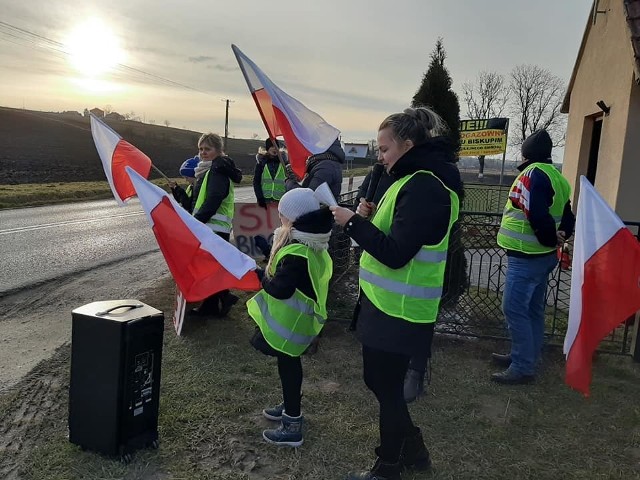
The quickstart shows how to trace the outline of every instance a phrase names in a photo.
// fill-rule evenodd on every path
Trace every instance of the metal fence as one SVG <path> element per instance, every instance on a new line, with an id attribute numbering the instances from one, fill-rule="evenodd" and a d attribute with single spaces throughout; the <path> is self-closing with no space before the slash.
<path id="1" fill-rule="evenodd" d="M 490 212 L 502 201 L 502 206 L 507 199 L 504 187 L 489 188 L 483 184 L 478 190 L 465 186 L 467 194 L 459 220 L 460 242 L 450 246 L 450 258 L 458 257 L 464 265 L 460 275 L 450 275 L 445 290 L 455 293 L 444 297 L 436 329 L 440 332 L 457 335 L 485 338 L 507 339 L 508 335 L 501 308 L 507 262 L 506 253 L 495 244 L 502 214 Z M 352 246 L 351 241 L 337 226 L 333 232 L 330 251 L 334 262 L 334 273 L 329 304 L 330 316 L 335 319 L 349 320 L 359 292 L 357 287 L 359 249 Z M 562 345 L 567 327 L 571 278 L 570 262 L 566 260 L 572 256 L 573 245 L 570 241 L 565 248 L 565 261 L 561 261 L 549 280 L 546 297 L 546 323 L 545 334 L 549 345 Z M 639 361 L 640 351 L 631 352 L 633 324 L 633 316 L 608 336 L 599 346 L 599 351 L 621 354 L 632 354 Z M 350 207 L 353 203 L 355 192 L 348 192 L 339 199 L 341 205 Z M 640 240 L 640 222 L 625 222 L 635 233 Z M 483 211 L 468 211 L 470 205 L 475 207 L 483 205 Z"/>

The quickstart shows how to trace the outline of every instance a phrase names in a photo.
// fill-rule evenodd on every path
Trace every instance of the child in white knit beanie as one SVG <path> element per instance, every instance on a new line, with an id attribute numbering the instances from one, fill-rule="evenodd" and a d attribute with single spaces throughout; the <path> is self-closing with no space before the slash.
<path id="1" fill-rule="evenodd" d="M 276 357 L 282 386 L 283 402 L 275 407 L 263 409 L 263 414 L 267 419 L 280 422 L 279 428 L 265 430 L 262 437 L 269 443 L 297 447 L 303 444 L 301 404 L 302 366 L 300 357 L 322 329 L 327 317 L 326 302 L 328 294 L 328 285 L 332 275 L 332 262 L 327 251 L 333 221 L 331 212 L 325 207 L 321 207 L 312 189 L 298 188 L 284 194 L 278 206 L 282 226 L 275 230 L 273 245 L 262 283 L 262 288 L 247 304 L 249 314 L 257 325 L 251 344 L 258 350 L 267 355 Z"/>

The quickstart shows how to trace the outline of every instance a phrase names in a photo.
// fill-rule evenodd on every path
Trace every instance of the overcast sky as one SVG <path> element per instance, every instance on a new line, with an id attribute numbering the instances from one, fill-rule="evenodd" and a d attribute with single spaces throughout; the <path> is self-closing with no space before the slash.
<path id="1" fill-rule="evenodd" d="M 231 98 L 229 135 L 246 138 L 255 133 L 264 138 L 266 134 L 230 47 L 233 42 L 267 74 L 273 82 L 342 131 L 344 141 L 364 141 L 375 137 L 376 127 L 385 116 L 408 106 L 429 63 L 429 56 L 438 37 L 443 37 L 448 67 L 461 101 L 461 117 L 467 112 L 461 94 L 462 83 L 473 80 L 482 69 L 507 74 L 517 64 L 537 64 L 567 81 L 574 63 L 592 0 L 317 0 L 224 0 L 153 0 L 0 0 L 0 63 L 0 106 L 52 111 L 80 110 L 108 105 L 120 113 L 134 112 L 145 119 L 200 131 L 224 131 L 224 98 Z M 111 29 L 124 55 L 118 59 L 129 68 L 87 78 L 61 50 L 69 51 L 71 33 L 90 20 L 104 24 L 95 34 L 85 34 L 84 47 L 94 44 L 96 36 L 107 38 Z M 160 77 L 183 85 L 169 87 Z M 109 54 L 104 52 L 97 56 L 97 65 Z"/>

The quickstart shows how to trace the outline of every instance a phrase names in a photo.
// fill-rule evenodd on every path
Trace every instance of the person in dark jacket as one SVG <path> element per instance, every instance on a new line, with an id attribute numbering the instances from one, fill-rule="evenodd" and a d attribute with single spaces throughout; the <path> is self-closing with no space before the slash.
<path id="1" fill-rule="evenodd" d="M 254 170 L 253 185 L 254 191 L 258 204 L 263 208 L 267 208 L 267 204 L 271 202 L 277 202 L 285 192 L 286 172 L 282 164 L 278 155 L 278 145 L 270 137 L 265 142 L 265 149 L 264 153 L 260 152 L 256 155 L 256 165 Z"/>
<path id="2" fill-rule="evenodd" d="M 432 337 L 444 279 L 444 267 L 450 230 L 458 215 L 459 203 L 456 191 L 463 189 L 459 173 L 450 159 L 455 155 L 453 147 L 445 135 L 447 129 L 440 117 L 429 109 L 420 107 L 389 116 L 380 125 L 378 135 L 379 156 L 391 176 L 396 179 L 375 211 L 365 202 L 361 202 L 357 214 L 347 208 L 331 207 L 336 221 L 364 250 L 360 263 L 360 282 L 361 292 L 356 334 L 362 345 L 364 379 L 367 386 L 375 394 L 380 406 L 380 446 L 375 450 L 378 457 L 373 467 L 367 471 L 349 474 L 348 480 L 399 480 L 403 468 L 429 469 L 431 461 L 420 430 L 412 421 L 403 394 L 403 384 L 411 357 L 422 352 Z"/>
<path id="3" fill-rule="evenodd" d="M 558 266 L 557 250 L 573 233 L 575 221 L 570 202 L 570 186 L 551 161 L 552 141 L 546 130 L 539 130 L 530 135 L 523 143 L 521 149 L 523 162 L 518 168 L 520 173 L 512 185 L 504 211 L 497 239 L 497 244 L 506 250 L 508 265 L 503 296 L 503 310 L 511 338 L 511 352 L 507 354 L 492 354 L 493 361 L 507 370 L 492 374 L 491 380 L 503 384 L 520 384 L 533 382 L 544 342 L 546 294 L 549 274 Z"/>
<path id="4" fill-rule="evenodd" d="M 234 189 L 232 183 L 239 183 L 242 178 L 242 172 L 236 166 L 232 159 L 224 154 L 222 144 L 222 139 L 219 135 L 211 133 L 201 135 L 198 145 L 200 161 L 195 169 L 196 180 L 193 193 L 193 215 L 196 219 L 205 224 L 225 240 L 229 242 L 234 209 Z M 204 300 L 198 308 L 192 310 L 192 314 L 204 316 L 213 315 L 226 316 L 234 304 L 238 302 L 238 297 L 232 294 L 228 290 L 224 290 Z"/>
<path id="5" fill-rule="evenodd" d="M 301 388 L 303 377 L 301 355 L 312 340 L 321 330 L 326 320 L 326 304 L 329 280 L 332 274 L 332 263 L 327 251 L 332 224 L 332 215 L 326 207 L 321 208 L 313 190 L 300 188 L 285 193 L 278 206 L 282 226 L 275 230 L 273 249 L 262 280 L 262 290 L 247 303 L 249 313 L 258 326 L 250 344 L 266 355 L 276 356 L 282 388 L 283 402 L 273 407 L 264 409 L 263 414 L 267 419 L 280 422 L 280 427 L 263 431 L 263 437 L 268 443 L 297 447 L 303 443 L 301 404 Z"/>
<path id="6" fill-rule="evenodd" d="M 340 194 L 342 185 L 342 166 L 346 157 L 339 140 L 337 138 L 326 152 L 310 156 L 306 162 L 306 171 L 304 177 L 300 183 L 289 165 L 287 167 L 287 176 L 286 187 L 287 191 L 298 187 L 309 188 L 313 190 L 326 181 L 336 200 Z"/>

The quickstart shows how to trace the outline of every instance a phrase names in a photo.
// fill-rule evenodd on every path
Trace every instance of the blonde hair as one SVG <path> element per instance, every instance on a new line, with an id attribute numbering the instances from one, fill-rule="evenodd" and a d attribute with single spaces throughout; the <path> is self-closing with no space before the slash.
<path id="1" fill-rule="evenodd" d="M 380 124 L 379 131 L 387 128 L 391 128 L 392 137 L 397 141 L 411 140 L 414 145 L 420 145 L 426 142 L 430 138 L 447 134 L 448 128 L 446 124 L 439 115 L 432 110 L 426 107 L 419 107 L 417 108 L 407 108 L 401 113 L 396 113 L 389 116 Z"/>
<path id="2" fill-rule="evenodd" d="M 294 224 L 290 223 L 286 225 L 284 224 L 275 231 L 274 237 L 269 259 L 267 265 L 265 269 L 265 274 L 268 278 L 272 278 L 271 267 L 278 252 L 280 250 L 287 245 L 292 242 L 292 230 Z"/>
<path id="3" fill-rule="evenodd" d="M 223 141 L 220 135 L 213 133 L 204 133 L 200 138 L 198 142 L 198 148 L 202 143 L 209 146 L 215 148 L 218 153 L 222 155 L 223 153 Z"/>

